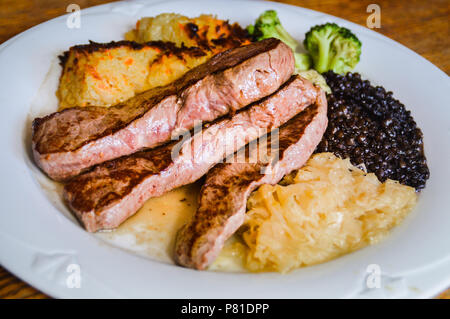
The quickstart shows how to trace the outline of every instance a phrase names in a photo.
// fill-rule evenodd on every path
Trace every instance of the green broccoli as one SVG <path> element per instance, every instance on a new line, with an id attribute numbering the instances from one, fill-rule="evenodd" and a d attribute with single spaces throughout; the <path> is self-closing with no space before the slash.
<path id="1" fill-rule="evenodd" d="M 326 24 L 314 26 L 305 34 L 304 46 L 311 56 L 314 64 L 314 69 L 321 73 L 331 70 L 340 74 L 345 73 L 352 70 L 359 61 L 361 52 L 361 43 L 357 37 L 348 29 L 341 27 L 334 23 L 326 23 Z"/>
<path id="2" fill-rule="evenodd" d="M 260 15 L 256 20 L 254 25 L 248 25 L 247 30 L 254 40 L 259 41 L 264 39 L 273 37 L 278 39 L 282 41 L 286 44 L 293 50 L 295 59 L 295 63 L 296 71 L 306 70 L 310 69 L 311 65 L 311 58 L 308 54 L 304 54 L 296 52 L 296 50 L 300 43 L 291 36 L 284 28 L 281 24 L 276 11 L 272 10 L 267 10 Z"/>

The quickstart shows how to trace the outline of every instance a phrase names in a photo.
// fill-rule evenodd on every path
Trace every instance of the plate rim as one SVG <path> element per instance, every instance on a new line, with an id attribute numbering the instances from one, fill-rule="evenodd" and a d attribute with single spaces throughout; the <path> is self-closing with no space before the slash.
<path id="1" fill-rule="evenodd" d="M 369 34 L 374 35 L 380 40 L 387 41 L 392 45 L 403 50 L 407 50 L 408 54 L 412 54 L 424 61 L 428 64 L 428 67 L 432 66 L 435 70 L 439 71 L 442 75 L 446 75 L 443 71 L 426 59 L 403 45 L 391 39 L 372 30 L 367 29 L 362 26 L 338 17 L 305 8 L 278 3 L 270 3 L 275 7 L 286 7 L 297 10 L 302 11 L 304 10 L 325 16 L 333 17 L 335 19 L 343 21 L 347 24 L 357 27 L 358 29 L 363 28 L 365 32 L 370 31 Z M 28 276 L 28 274 L 18 271 L 16 272 L 14 266 L 5 259 L 2 253 L 0 257 L 1 264 L 12 273 L 38 289 L 51 296 L 58 297 L 73 297 L 72 293 L 67 295 L 62 294 L 60 289 L 52 289 L 52 287 L 43 285 L 40 281 L 36 280 L 33 276 Z M 62 19 L 68 16 L 68 13 L 37 25 L 17 35 L 0 45 L 0 56 L 9 45 L 19 40 L 24 35 L 35 31 L 39 27 L 52 21 Z M 128 2 L 120 1 L 91 7 L 82 10 L 82 12 L 99 12 L 113 5 L 121 4 L 128 5 L 134 2 Z M 443 264 L 446 268 L 450 264 L 450 258 L 449 258 L 434 266 L 440 268 Z M 160 1 L 153 0 L 155 1 L 144 2 L 146 6 L 151 6 L 160 3 Z M 250 0 L 252 2 L 268 3 L 264 1 Z M 450 284 L 450 276 L 447 280 L 446 286 Z M 233 0 L 233 2 L 247 2 L 248 1 Z M 89 237 L 94 237 L 96 241 L 100 239 L 89 235 Z M 187 270 L 182 270 L 175 266 L 179 271 L 185 271 Z M 0 243 L 0 247 L 4 247 L 4 245 Z M 125 253 L 128 257 L 131 254 Z M 142 258 L 144 257 L 133 256 L 138 258 Z M 3 234 L 0 233 L 0 239 Z M 112 249 L 117 250 L 117 247 L 113 248 Z M 9 240 L 11 239 L 6 239 L 5 242 Z M 140 1 L 133 1 L 138 3 Z M 84 230 L 80 230 L 84 233 Z M 112 297 L 115 294 L 111 294 Z"/>

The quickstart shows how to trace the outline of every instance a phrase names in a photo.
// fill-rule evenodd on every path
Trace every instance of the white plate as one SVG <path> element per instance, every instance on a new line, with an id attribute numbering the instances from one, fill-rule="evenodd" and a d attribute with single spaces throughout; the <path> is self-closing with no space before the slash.
<path id="1" fill-rule="evenodd" d="M 0 263 L 15 274 L 47 294 L 57 297 L 118 297 L 199 298 L 203 297 L 236 298 L 359 297 L 429 297 L 450 285 L 450 172 L 449 168 L 450 152 L 450 84 L 448 76 L 414 52 L 379 34 L 347 21 L 309 10 L 270 2 L 248 1 L 171 1 L 119 2 L 86 9 L 81 12 L 81 29 L 69 29 L 66 25 L 66 15 L 37 26 L 5 42 L 0 48 L 0 102 L 2 115 L 0 119 L 1 178 L 0 223 Z M 30 129 L 27 121 L 30 105 L 56 56 L 72 45 L 85 43 L 89 40 L 104 42 L 121 39 L 141 16 L 152 16 L 164 12 L 177 12 L 193 17 L 201 13 L 212 13 L 245 26 L 253 22 L 258 15 L 266 9 L 276 9 L 286 29 L 300 40 L 311 26 L 331 20 L 354 31 L 363 43 L 362 58 L 357 70 L 366 78 L 392 91 L 410 110 L 424 133 L 425 148 L 431 172 L 431 176 L 416 208 L 404 222 L 383 242 L 321 265 L 300 269 L 285 276 L 273 273 L 259 274 L 201 272 L 149 260 L 111 246 L 86 232 L 76 223 L 58 210 L 59 203 L 50 201 L 35 178 L 26 137 Z M 378 289 L 366 289 L 367 267 L 370 263 L 380 265 L 382 274 L 382 287 Z M 66 284 L 70 274 L 67 270 L 68 264 L 79 264 L 81 272 L 81 288 L 70 288 Z"/>

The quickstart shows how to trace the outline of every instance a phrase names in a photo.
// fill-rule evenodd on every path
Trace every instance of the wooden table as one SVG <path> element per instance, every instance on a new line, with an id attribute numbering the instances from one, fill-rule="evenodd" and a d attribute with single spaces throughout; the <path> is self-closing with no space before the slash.
<path id="1" fill-rule="evenodd" d="M 399 0 L 395 1 L 383 0 L 374 1 L 370 0 L 355 1 L 349 0 L 323 0 L 319 1 L 313 0 L 282 0 L 281 2 L 312 9 L 334 15 L 365 26 L 368 14 L 366 10 L 368 5 L 375 2 L 381 7 L 381 28 L 375 30 L 399 42 L 425 57 L 448 74 L 450 74 L 450 46 L 449 29 L 450 7 L 447 0 Z M 66 7 L 72 3 L 78 4 L 81 8 L 85 8 L 112 1 L 98 0 L 10 0 L 2 0 L 0 4 L 0 44 L 17 34 L 37 24 L 66 13 Z M 8 272 L 0 266 L 0 298 L 46 298 L 47 296 L 41 293 Z M 450 299 L 450 289 L 440 294 L 440 298 Z"/>

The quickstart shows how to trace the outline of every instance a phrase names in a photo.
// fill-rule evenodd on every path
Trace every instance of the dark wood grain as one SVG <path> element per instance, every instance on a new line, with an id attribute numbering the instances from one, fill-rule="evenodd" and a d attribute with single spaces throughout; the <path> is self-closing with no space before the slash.
<path id="1" fill-rule="evenodd" d="M 0 298 L 3 299 L 43 299 L 48 297 L 44 294 L 35 289 L 19 279 L 0 266 Z"/>
<path id="2" fill-rule="evenodd" d="M 368 15 L 366 8 L 371 3 L 377 3 L 381 8 L 381 28 L 375 30 L 403 44 L 423 56 L 445 72 L 450 75 L 450 39 L 449 35 L 450 7 L 448 0 L 394 0 L 361 0 L 357 1 L 351 0 L 284 0 L 277 1 L 312 9 L 334 15 L 365 26 Z M 43 22 L 66 13 L 67 6 L 72 3 L 78 4 L 82 8 L 105 3 L 112 1 L 98 0 L 1 0 L 0 5 L 0 43 L 29 28 Z M 46 296 L 14 276 L 0 266 L 0 298 L 48 298 Z M 450 289 L 441 294 L 438 298 L 450 299 Z M 209 11 L 205 7 L 205 12 Z"/>

